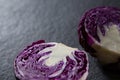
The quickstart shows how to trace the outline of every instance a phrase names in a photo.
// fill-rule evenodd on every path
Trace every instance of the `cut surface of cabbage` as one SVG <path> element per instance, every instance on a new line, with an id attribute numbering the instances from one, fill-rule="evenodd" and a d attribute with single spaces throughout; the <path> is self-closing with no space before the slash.
<path id="1" fill-rule="evenodd" d="M 73 48 L 65 45 L 61 43 L 52 42 L 46 43 L 44 42 L 40 43 L 38 43 L 42 41 L 39 41 L 35 42 L 31 45 L 24 49 L 16 58 L 14 62 L 14 66 L 15 72 L 16 77 L 21 80 L 57 80 L 84 80 L 86 79 L 88 75 L 88 71 L 89 67 L 88 58 L 86 52 L 85 52 L 81 50 L 76 49 L 78 48 Z"/>

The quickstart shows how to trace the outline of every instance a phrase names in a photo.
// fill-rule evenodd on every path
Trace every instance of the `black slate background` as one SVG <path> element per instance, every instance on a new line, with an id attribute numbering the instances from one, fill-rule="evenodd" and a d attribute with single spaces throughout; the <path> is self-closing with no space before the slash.
<path id="1" fill-rule="evenodd" d="M 78 41 L 77 27 L 79 23 L 80 19 L 80 18 L 85 11 L 98 6 L 115 6 L 120 8 L 120 1 L 118 0 L 0 0 L 0 80 L 16 80 L 14 76 L 13 63 L 14 60 L 16 56 L 26 45 L 30 44 L 34 41 L 36 41 L 40 39 L 44 39 L 48 42 L 53 41 L 57 42 L 61 42 L 69 46 L 73 47 L 77 47 L 80 49 L 82 49 Z M 120 80 L 120 78 L 113 78 L 109 77 L 105 74 L 104 74 L 99 65 L 96 59 L 92 57 L 89 55 L 90 66 L 88 80 Z"/>

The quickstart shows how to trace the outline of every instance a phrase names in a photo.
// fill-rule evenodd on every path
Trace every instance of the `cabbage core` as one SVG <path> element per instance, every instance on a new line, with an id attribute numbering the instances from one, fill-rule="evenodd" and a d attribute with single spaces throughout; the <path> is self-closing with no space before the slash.
<path id="1" fill-rule="evenodd" d="M 100 31 L 100 29 L 98 29 L 98 35 L 101 41 L 100 40 L 101 46 L 102 46 L 110 50 L 120 53 L 120 47 L 119 49 L 120 45 L 120 33 L 118 27 L 119 29 L 118 25 L 112 25 L 108 26 L 105 26 L 106 32 L 104 37 Z"/>

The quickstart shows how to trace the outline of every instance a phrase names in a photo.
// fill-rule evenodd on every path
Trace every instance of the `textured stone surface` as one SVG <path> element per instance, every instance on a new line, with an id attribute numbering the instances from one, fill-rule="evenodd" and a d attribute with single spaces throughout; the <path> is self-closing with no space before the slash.
<path id="1" fill-rule="evenodd" d="M 69 46 L 73 47 L 77 47 L 80 49 L 82 49 L 79 44 L 78 40 L 77 27 L 79 23 L 80 19 L 80 18 L 85 11 L 89 9 L 97 6 L 101 6 L 108 5 L 120 7 L 120 1 L 118 0 L 96 0 L 98 1 L 90 0 L 0 0 L 0 80 L 15 80 L 13 66 L 13 62 L 16 56 L 24 47 L 32 42 L 40 39 L 44 39 L 48 42 L 52 41 L 61 42 Z M 90 65 L 88 80 L 110 80 L 110 78 L 103 73 L 98 64 L 96 60 L 90 56 L 89 55 Z M 120 78 L 115 79 L 118 80 L 120 80 Z"/>

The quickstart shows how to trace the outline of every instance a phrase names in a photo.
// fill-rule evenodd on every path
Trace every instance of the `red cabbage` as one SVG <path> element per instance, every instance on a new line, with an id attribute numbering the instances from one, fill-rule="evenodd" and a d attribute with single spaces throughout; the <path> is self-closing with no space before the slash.
<path id="1" fill-rule="evenodd" d="M 61 43 L 52 42 L 46 43 L 45 44 L 44 40 L 40 40 L 36 42 L 35 42 L 31 45 L 24 49 L 16 58 L 14 62 L 15 76 L 20 80 L 86 80 L 88 73 L 88 58 L 85 52 L 83 51 L 81 51 L 76 48 L 72 48 L 65 45 Z M 57 52 L 57 56 L 56 54 Z"/>
<path id="2" fill-rule="evenodd" d="M 98 8 L 94 8 L 86 12 L 83 16 L 81 20 L 78 28 L 79 40 L 80 43 L 84 49 L 90 53 L 92 54 L 90 55 L 97 57 L 100 62 L 105 65 L 106 64 L 118 63 L 119 62 L 120 54 L 120 48 L 119 50 L 120 42 L 120 9 L 113 7 L 96 7 Z"/>

